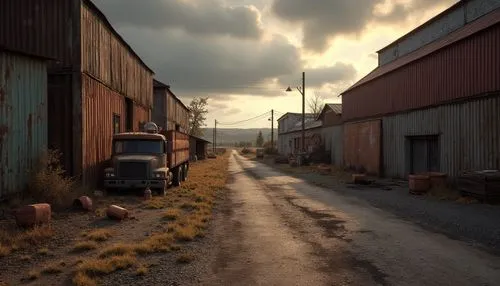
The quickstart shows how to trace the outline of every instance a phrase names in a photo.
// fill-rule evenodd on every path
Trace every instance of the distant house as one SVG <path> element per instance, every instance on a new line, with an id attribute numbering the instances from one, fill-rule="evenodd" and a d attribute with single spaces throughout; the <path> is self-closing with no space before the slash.
<path id="1" fill-rule="evenodd" d="M 330 155 L 330 162 L 335 165 L 339 166 L 343 164 L 343 136 L 342 113 L 342 104 L 325 104 L 317 119 L 322 122 L 322 131 L 321 131 L 323 143 L 324 150 Z"/>
<path id="2" fill-rule="evenodd" d="M 202 160 L 206 159 L 206 157 L 208 150 L 208 146 L 212 143 L 202 138 L 194 136 L 190 136 L 190 159 L 193 160 L 196 158 L 198 160 Z"/>
<path id="3" fill-rule="evenodd" d="M 278 152 L 284 155 L 295 154 L 301 151 L 302 132 L 302 113 L 287 113 L 278 119 Z M 305 149 L 307 152 L 311 152 L 321 145 L 321 129 L 322 123 L 315 118 L 314 114 L 305 114 Z"/>

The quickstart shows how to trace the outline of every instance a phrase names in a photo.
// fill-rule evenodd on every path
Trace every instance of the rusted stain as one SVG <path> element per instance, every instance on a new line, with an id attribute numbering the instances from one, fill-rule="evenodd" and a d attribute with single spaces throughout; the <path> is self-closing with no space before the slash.
<path id="1" fill-rule="evenodd" d="M 4 88 L 2 87 L 0 87 L 0 106 L 3 106 L 4 105 L 6 101 L 6 97 Z"/>
<path id="2" fill-rule="evenodd" d="M 4 138 L 6 138 L 8 131 L 8 126 L 4 125 L 0 125 L 0 158 L 3 161 L 2 155 L 3 153 L 3 146 Z M 8 156 L 6 156 L 5 161 L 5 162 L 0 162 L 0 174 L 4 175 L 3 165 L 8 166 Z"/>
<path id="3" fill-rule="evenodd" d="M 32 136 L 33 117 L 32 114 L 29 114 L 27 121 L 27 127 L 28 142 L 31 142 Z"/>

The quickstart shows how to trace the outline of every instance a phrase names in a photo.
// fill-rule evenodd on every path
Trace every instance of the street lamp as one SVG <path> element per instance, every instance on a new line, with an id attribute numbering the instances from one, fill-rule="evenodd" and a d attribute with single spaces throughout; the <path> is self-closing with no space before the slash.
<path id="1" fill-rule="evenodd" d="M 297 87 L 297 89 L 302 96 L 302 132 L 301 145 L 301 149 L 302 153 L 305 153 L 306 149 L 305 151 L 305 72 L 302 72 L 302 84 L 301 88 L 299 87 Z M 293 89 L 289 86 L 286 90 L 286 92 L 291 92 L 292 90 Z"/>

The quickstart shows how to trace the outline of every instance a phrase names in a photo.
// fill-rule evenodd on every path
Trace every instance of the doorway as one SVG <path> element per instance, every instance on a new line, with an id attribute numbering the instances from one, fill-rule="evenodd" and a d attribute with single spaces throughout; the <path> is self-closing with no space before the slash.
<path id="1" fill-rule="evenodd" d="M 429 172 L 439 172 L 440 166 L 440 156 L 439 139 L 439 135 L 428 135 L 424 136 L 409 136 L 406 138 L 407 144 L 407 154 L 406 158 L 407 174 L 413 174 Z"/>

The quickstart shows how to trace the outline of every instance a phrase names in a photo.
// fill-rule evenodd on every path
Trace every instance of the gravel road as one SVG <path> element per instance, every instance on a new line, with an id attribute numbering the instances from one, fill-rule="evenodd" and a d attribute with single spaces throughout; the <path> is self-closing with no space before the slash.
<path id="1" fill-rule="evenodd" d="M 231 182 L 228 186 L 230 191 L 225 210 L 219 214 L 214 222 L 213 234 L 207 240 L 210 250 L 204 263 L 212 265 L 196 283 L 204 285 L 497 285 L 500 280 L 500 258 L 460 241 L 451 239 L 444 235 L 430 231 L 371 205 L 362 200 L 310 184 L 302 180 L 288 176 L 260 163 L 253 162 L 233 153 L 230 163 Z"/>
<path id="2" fill-rule="evenodd" d="M 350 198 L 357 198 L 351 202 L 359 204 L 367 203 L 372 206 L 381 209 L 418 225 L 428 230 L 441 233 L 451 238 L 463 241 L 473 246 L 483 248 L 487 251 L 500 255 L 500 224 L 498 218 L 500 218 L 500 206 L 483 204 L 463 204 L 451 201 L 445 201 L 423 196 L 412 196 L 408 195 L 407 182 L 402 186 L 392 185 L 389 190 L 385 188 L 375 188 L 367 186 L 354 186 L 346 187 L 346 185 L 340 184 L 330 176 L 326 176 L 316 173 L 294 174 L 295 177 L 320 185 L 330 190 Z"/>

